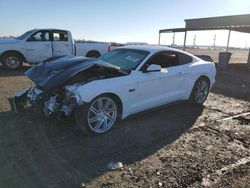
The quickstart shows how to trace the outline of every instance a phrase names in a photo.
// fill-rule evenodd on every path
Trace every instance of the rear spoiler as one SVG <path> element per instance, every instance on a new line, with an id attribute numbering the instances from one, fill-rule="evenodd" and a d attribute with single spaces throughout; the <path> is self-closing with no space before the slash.
<path id="1" fill-rule="evenodd" d="M 210 57 L 212 56 L 206 55 L 194 55 L 197 57 L 205 61 L 214 62 L 214 60 Z"/>

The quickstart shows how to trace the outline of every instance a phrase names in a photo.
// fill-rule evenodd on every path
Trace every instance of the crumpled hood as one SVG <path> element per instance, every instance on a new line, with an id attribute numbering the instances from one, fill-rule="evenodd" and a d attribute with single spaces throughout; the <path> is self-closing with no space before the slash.
<path id="1" fill-rule="evenodd" d="M 89 68 L 94 66 L 95 65 L 117 69 L 119 69 L 119 68 L 108 63 L 94 59 L 83 57 L 68 56 L 64 56 L 62 57 L 52 61 L 48 61 L 37 65 L 25 72 L 25 75 L 41 88 L 41 89 L 46 90 L 62 85 L 67 81 L 78 73 Z"/>
<path id="2" fill-rule="evenodd" d="M 13 38 L 8 38 L 4 39 L 0 39 L 0 44 L 9 44 L 16 43 L 19 41 L 17 39 Z"/>

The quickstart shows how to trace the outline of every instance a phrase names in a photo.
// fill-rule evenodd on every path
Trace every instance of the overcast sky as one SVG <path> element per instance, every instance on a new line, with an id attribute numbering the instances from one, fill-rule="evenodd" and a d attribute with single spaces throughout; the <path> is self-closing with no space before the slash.
<path id="1" fill-rule="evenodd" d="M 250 14 L 250 0 L 208 0 L 204 1 L 200 0 L 73 0 L 69 1 L 57 0 L 0 0 L 0 36 L 7 36 L 12 35 L 16 36 L 23 33 L 28 30 L 35 28 L 55 28 L 71 30 L 75 39 L 80 39 L 104 41 L 129 42 L 140 42 L 157 43 L 158 39 L 158 30 L 165 28 L 185 27 L 184 19 L 208 17 L 243 14 Z M 196 44 L 212 45 L 214 36 L 216 33 L 216 45 L 226 45 L 227 32 L 222 32 L 208 31 L 210 32 L 192 32 L 188 33 L 187 43 L 192 45 L 194 36 L 196 35 Z M 250 34 L 239 34 L 233 31 L 232 35 L 231 46 L 242 46 L 240 47 L 250 46 Z M 162 42 L 166 44 L 172 43 L 172 35 L 168 34 L 163 36 Z M 177 34 L 175 42 L 178 44 L 183 44 L 183 34 Z"/>

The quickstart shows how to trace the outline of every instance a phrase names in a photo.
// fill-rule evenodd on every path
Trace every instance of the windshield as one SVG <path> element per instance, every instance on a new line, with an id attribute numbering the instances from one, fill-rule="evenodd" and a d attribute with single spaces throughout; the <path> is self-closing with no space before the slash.
<path id="1" fill-rule="evenodd" d="M 16 39 L 21 40 L 25 38 L 31 34 L 31 33 L 35 31 L 36 30 L 32 30 L 28 31 L 21 35 L 17 37 L 16 38 Z"/>
<path id="2" fill-rule="evenodd" d="M 101 60 L 109 63 L 119 67 L 124 70 L 134 70 L 145 58 L 149 53 L 149 52 L 141 50 L 127 49 L 117 49 L 105 54 L 98 58 L 98 60 Z"/>

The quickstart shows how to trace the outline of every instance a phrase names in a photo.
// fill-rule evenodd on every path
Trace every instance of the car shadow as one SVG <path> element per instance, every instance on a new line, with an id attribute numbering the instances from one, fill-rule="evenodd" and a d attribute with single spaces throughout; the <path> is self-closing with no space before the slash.
<path id="1" fill-rule="evenodd" d="M 73 120 L 68 120 L 61 122 L 52 119 L 47 121 L 40 113 L 25 113 L 15 114 L 11 112 L 0 112 L 0 120 L 3 125 L 1 129 L 3 151 L 5 151 L 0 160 L 3 161 L 7 159 L 11 156 L 11 160 L 23 174 L 21 179 L 43 187 L 70 187 L 79 187 L 81 182 L 88 182 L 106 172 L 105 166 L 112 161 L 121 161 L 125 166 L 144 159 L 173 142 L 194 125 L 197 119 L 203 113 L 203 106 L 199 107 L 191 106 L 185 103 L 181 103 L 148 112 L 130 117 L 120 122 L 109 132 L 105 134 L 97 136 L 84 136 Z M 14 167 L 12 172 L 9 168 L 9 173 L 16 174 Z"/>
<path id="2" fill-rule="evenodd" d="M 0 77 L 11 77 L 20 76 L 24 76 L 24 74 L 28 69 L 32 67 L 33 66 L 26 65 L 21 68 L 16 70 L 11 70 L 7 69 L 2 66 L 0 66 Z"/>

